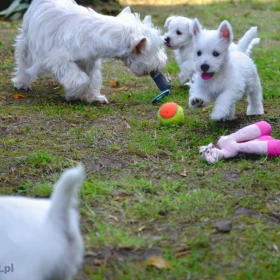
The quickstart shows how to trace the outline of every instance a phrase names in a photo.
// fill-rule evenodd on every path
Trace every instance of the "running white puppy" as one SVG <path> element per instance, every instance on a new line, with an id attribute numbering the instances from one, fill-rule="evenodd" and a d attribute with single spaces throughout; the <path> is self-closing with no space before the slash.
<path id="1" fill-rule="evenodd" d="M 179 79 L 182 85 L 186 84 L 190 80 L 192 75 L 194 71 L 193 52 L 193 41 L 191 29 L 192 20 L 186 17 L 180 16 L 171 16 L 166 19 L 164 26 L 168 31 L 164 34 L 164 42 L 167 47 L 173 50 L 178 64 L 180 68 Z M 257 27 L 251 27 L 244 35 L 239 41 L 238 44 L 232 42 L 230 46 L 230 50 L 236 50 L 247 53 L 249 56 L 254 46 L 255 46 L 260 42 L 260 38 L 255 38 L 257 34 Z"/>
<path id="2" fill-rule="evenodd" d="M 10 280 L 28 279 L 29 280 L 44 280 L 48 279 L 69 280 L 73 278 L 82 264 L 84 248 L 83 247 L 83 242 L 79 227 L 79 214 L 77 210 L 77 193 L 84 179 L 84 167 L 80 165 L 64 172 L 56 184 L 52 195 L 50 199 L 38 199 L 19 197 L 4 196 L 0 197 L 0 218 L 1 222 L 0 237 L 0 263 L 5 272 L 1 274 L 1 279 Z"/>
<path id="3" fill-rule="evenodd" d="M 191 31 L 193 35 L 194 49 L 194 71 L 195 69 L 194 81 L 191 85 L 190 91 L 189 106 L 192 108 L 209 105 L 210 101 L 215 101 L 214 107 L 211 116 L 211 120 L 222 121 L 234 119 L 235 109 L 236 102 L 241 99 L 245 92 L 248 96 L 248 102 L 247 115 L 260 115 L 264 113 L 263 104 L 262 88 L 255 64 L 249 56 L 243 52 L 239 51 L 231 51 L 230 48 L 233 38 L 232 28 L 229 22 L 223 21 L 217 30 L 206 30 L 202 28 L 198 20 L 194 19 L 192 24 Z"/>
<path id="4" fill-rule="evenodd" d="M 101 65 L 101 59 L 106 57 L 119 59 L 137 76 L 149 75 L 153 71 L 160 71 L 164 68 L 167 59 L 160 34 L 160 30 L 145 22 L 142 23 L 138 14 L 132 14 L 129 8 L 125 8 L 123 13 L 116 17 L 101 15 L 90 9 L 77 5 L 75 1 L 69 0 L 33 0 L 24 17 L 21 31 L 16 40 L 15 49 L 16 70 L 12 82 L 17 89 L 31 89 L 31 83 L 41 75 L 47 73 L 51 74 L 65 88 L 67 100 L 79 99 L 87 102 L 98 101 L 102 103 L 108 103 L 107 98 L 99 93 L 102 84 Z"/>

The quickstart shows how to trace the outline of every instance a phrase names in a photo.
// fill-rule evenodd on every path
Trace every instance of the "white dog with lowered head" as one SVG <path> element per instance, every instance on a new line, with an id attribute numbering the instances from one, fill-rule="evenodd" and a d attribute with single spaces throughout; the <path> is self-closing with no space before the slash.
<path id="1" fill-rule="evenodd" d="M 23 19 L 21 32 L 16 39 L 15 49 L 16 71 L 12 80 L 15 87 L 19 89 L 31 90 L 31 83 L 41 75 L 47 73 L 52 74 L 57 81 L 62 84 L 66 92 L 66 100 L 72 100 L 79 99 L 87 102 L 98 101 L 102 103 L 108 103 L 107 98 L 99 93 L 102 84 L 101 65 L 101 59 L 106 57 L 119 59 L 137 76 L 149 75 L 152 71 L 160 71 L 164 68 L 167 58 L 165 54 L 159 29 L 153 27 L 151 23 L 141 22 L 138 14 L 132 14 L 128 8 L 124 9 L 123 13 L 117 17 L 101 15 L 90 9 L 78 5 L 72 0 L 33 0 Z"/>
<path id="2" fill-rule="evenodd" d="M 164 34 L 164 42 L 167 47 L 173 50 L 178 64 L 180 68 L 179 79 L 182 85 L 189 81 L 194 72 L 193 53 L 193 39 L 191 29 L 192 20 L 186 17 L 180 16 L 171 16 L 166 19 L 164 26 L 168 31 Z M 260 42 L 260 38 L 255 38 L 257 34 L 257 27 L 251 27 L 244 35 L 239 41 L 238 44 L 232 42 L 230 48 L 232 50 L 238 50 L 246 53 L 250 55 L 252 48 Z"/>
<path id="3" fill-rule="evenodd" d="M 52 195 L 50 199 L 39 199 L 19 197 L 5 196 L 0 197 L 0 218 L 1 222 L 0 239 L 0 249 L 1 280 L 20 280 L 18 279 L 39 280 L 53 279 L 60 280 L 69 280 L 73 278 L 82 264 L 83 256 L 83 242 L 79 227 L 79 215 L 77 209 L 77 193 L 84 179 L 84 168 L 81 164 L 76 167 L 65 171 L 56 184 Z"/>
<path id="4" fill-rule="evenodd" d="M 193 35 L 194 47 L 194 66 L 195 74 L 193 79 L 194 83 L 191 84 L 189 101 L 189 106 L 192 108 L 209 105 L 210 101 L 215 101 L 211 117 L 212 120 L 223 121 L 234 119 L 235 109 L 236 102 L 246 93 L 248 102 L 247 115 L 260 115 L 264 113 L 263 102 L 262 89 L 256 66 L 250 57 L 242 51 L 230 51 L 230 46 L 233 39 L 233 35 L 232 28 L 229 22 L 223 21 L 217 30 L 206 30 L 202 28 L 198 20 L 194 18 L 191 30 Z"/>

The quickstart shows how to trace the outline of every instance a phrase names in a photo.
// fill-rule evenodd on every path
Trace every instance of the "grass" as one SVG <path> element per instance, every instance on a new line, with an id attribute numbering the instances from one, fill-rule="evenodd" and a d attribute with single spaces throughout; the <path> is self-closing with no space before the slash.
<path id="1" fill-rule="evenodd" d="M 237 120 L 220 124 L 209 120 L 210 111 L 188 109 L 188 89 L 180 86 L 177 76 L 179 70 L 172 52 L 168 51 L 169 60 L 166 69 L 173 78 L 172 94 L 156 105 L 151 105 L 151 101 L 159 92 L 150 77 L 136 78 L 119 62 L 107 59 L 103 63 L 103 92 L 111 102 L 107 104 L 66 103 L 62 87 L 48 77 L 42 77 L 35 83 L 31 92 L 16 91 L 10 81 L 14 65 L 12 45 L 19 23 L 0 22 L 0 29 L 0 172 L 0 194 L 22 195 L 36 197 L 49 197 L 54 183 L 62 170 L 81 161 L 86 165 L 87 178 L 80 192 L 81 227 L 86 247 L 84 265 L 76 279 L 280 279 L 279 204 L 280 158 L 259 157 L 228 160 L 209 166 L 198 155 L 198 146 L 217 141 L 218 137 L 261 119 L 271 122 L 274 137 L 280 138 L 279 91 L 280 85 L 279 50 L 280 30 L 279 23 L 280 7 L 278 2 L 232 1 L 233 2 L 201 6 L 186 5 L 167 7 L 133 6 L 133 11 L 152 15 L 155 24 L 162 27 L 166 18 L 173 14 L 181 14 L 190 17 L 198 17 L 205 27 L 216 29 L 222 19 L 227 19 L 232 23 L 235 37 L 239 38 L 253 25 L 259 26 L 260 45 L 253 50 L 252 56 L 258 68 L 264 91 L 265 114 L 261 117 L 246 117 L 246 100 L 239 101 L 237 107 Z M 174 100 L 184 108 L 186 120 L 182 126 L 163 127 L 159 125 L 156 115 L 161 103 Z M 172 268 L 162 269 L 147 265 L 147 261 L 154 256 L 164 258 Z M 233 222 L 230 233 L 220 233 L 216 231 L 215 222 L 224 220 Z M 109 80 L 119 80 L 121 89 L 115 89 L 110 86 Z M 22 94 L 25 98 L 15 99 L 14 94 Z"/>

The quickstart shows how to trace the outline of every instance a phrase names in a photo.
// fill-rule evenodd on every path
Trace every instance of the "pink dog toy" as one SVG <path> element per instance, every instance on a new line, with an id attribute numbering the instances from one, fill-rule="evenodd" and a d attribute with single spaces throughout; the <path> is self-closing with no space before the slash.
<path id="1" fill-rule="evenodd" d="M 254 124 L 245 127 L 227 136 L 222 136 L 219 140 L 216 147 L 211 143 L 206 146 L 201 146 L 199 152 L 202 157 L 209 163 L 212 164 L 223 158 L 225 159 L 235 157 L 240 153 L 249 154 L 266 155 L 270 157 L 275 157 L 280 155 L 280 140 L 275 139 L 270 135 L 271 131 L 271 127 L 270 124 L 264 121 L 261 121 Z"/>

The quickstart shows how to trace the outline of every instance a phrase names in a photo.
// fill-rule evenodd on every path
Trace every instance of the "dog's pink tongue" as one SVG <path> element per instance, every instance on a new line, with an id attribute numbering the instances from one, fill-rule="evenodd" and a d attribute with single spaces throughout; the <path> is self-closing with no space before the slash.
<path id="1" fill-rule="evenodd" d="M 204 71 L 201 75 L 202 79 L 205 80 L 210 80 L 212 78 L 213 74 L 211 73 L 204 73 Z"/>

